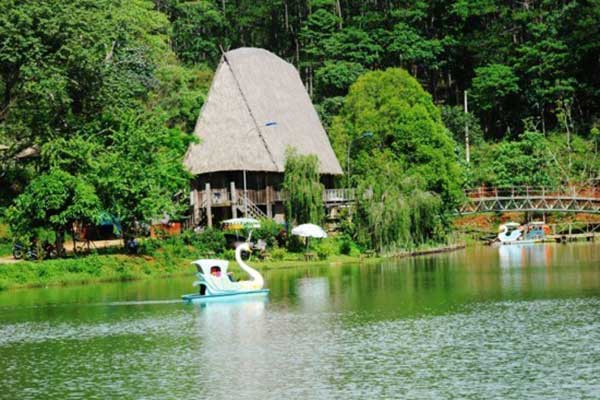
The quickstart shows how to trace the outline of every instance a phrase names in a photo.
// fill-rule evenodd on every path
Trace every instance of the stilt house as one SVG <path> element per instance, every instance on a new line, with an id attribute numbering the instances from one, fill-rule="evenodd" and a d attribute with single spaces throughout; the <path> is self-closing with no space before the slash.
<path id="1" fill-rule="evenodd" d="M 295 67 L 264 49 L 250 48 L 240 48 L 226 53 L 219 64 L 207 98 L 201 111 L 195 130 L 199 143 L 191 145 L 185 157 L 185 164 L 195 177 L 192 185 L 191 200 L 194 224 L 210 225 L 224 219 L 244 216 L 253 217 L 270 217 L 283 221 L 282 187 L 286 149 L 293 146 L 299 154 L 316 154 L 320 162 L 320 172 L 326 189 L 326 197 L 337 198 L 344 195 L 332 189 L 334 176 L 342 174 L 342 170 L 318 116 Z"/>

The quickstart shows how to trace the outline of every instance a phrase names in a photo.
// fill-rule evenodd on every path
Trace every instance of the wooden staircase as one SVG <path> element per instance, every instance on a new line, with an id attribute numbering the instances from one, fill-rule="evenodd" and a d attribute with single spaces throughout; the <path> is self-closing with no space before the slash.
<path id="1" fill-rule="evenodd" d="M 245 208 L 247 205 L 247 216 L 256 219 L 267 218 L 267 214 L 262 211 L 259 207 L 248 198 L 242 194 L 237 197 L 237 201 L 236 206 L 238 210 L 243 214 L 245 213 Z"/>

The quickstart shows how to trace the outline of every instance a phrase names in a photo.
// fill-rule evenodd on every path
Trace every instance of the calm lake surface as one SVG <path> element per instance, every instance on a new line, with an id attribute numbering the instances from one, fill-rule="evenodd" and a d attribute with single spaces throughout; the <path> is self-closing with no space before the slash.
<path id="1" fill-rule="evenodd" d="M 568 245 L 540 245 L 474 248 L 452 253 L 371 264 L 300 268 L 267 272 L 265 277 L 271 292 L 268 300 L 186 305 L 177 300 L 181 294 L 191 292 L 193 277 L 156 281 L 0 292 L 0 399 L 111 399 L 296 399 L 313 398 L 367 399 L 376 398 L 561 399 L 600 398 L 600 244 L 583 243 Z"/>

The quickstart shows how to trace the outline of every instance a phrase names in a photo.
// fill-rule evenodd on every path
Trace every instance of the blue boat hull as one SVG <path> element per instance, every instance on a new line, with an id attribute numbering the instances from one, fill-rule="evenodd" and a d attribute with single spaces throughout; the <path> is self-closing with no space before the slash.
<path id="1" fill-rule="evenodd" d="M 182 296 L 182 300 L 186 302 L 199 302 L 224 301 L 228 301 L 233 300 L 237 298 L 243 298 L 255 296 L 265 296 L 269 294 L 270 290 L 268 289 L 260 289 L 262 290 L 257 290 L 241 292 L 219 294 L 209 295 L 191 294 L 187 294 Z"/>

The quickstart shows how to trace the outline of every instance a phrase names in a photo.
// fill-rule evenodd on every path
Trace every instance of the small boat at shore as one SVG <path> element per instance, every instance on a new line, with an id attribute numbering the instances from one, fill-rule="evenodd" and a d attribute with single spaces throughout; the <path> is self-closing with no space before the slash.
<path id="1" fill-rule="evenodd" d="M 199 288 L 197 293 L 187 294 L 182 296 L 183 300 L 189 302 L 207 302 L 224 300 L 229 301 L 236 299 L 237 297 L 260 296 L 265 296 L 269 294 L 269 289 L 264 289 L 264 279 L 260 273 L 246 264 L 242 258 L 242 252 L 251 252 L 249 243 L 242 243 L 236 247 L 235 254 L 235 258 L 240 268 L 249 274 L 252 279 L 243 281 L 234 281 L 228 270 L 229 261 L 216 259 L 201 259 L 193 262 L 197 269 L 196 275 L 197 279 L 192 285 Z"/>
<path id="2" fill-rule="evenodd" d="M 495 242 L 503 245 L 516 244 L 523 244 L 542 243 L 546 238 L 546 234 L 549 228 L 544 223 L 539 221 L 537 222 L 532 222 L 524 225 L 514 222 L 509 222 L 499 226 L 499 231 L 500 231 Z"/>

